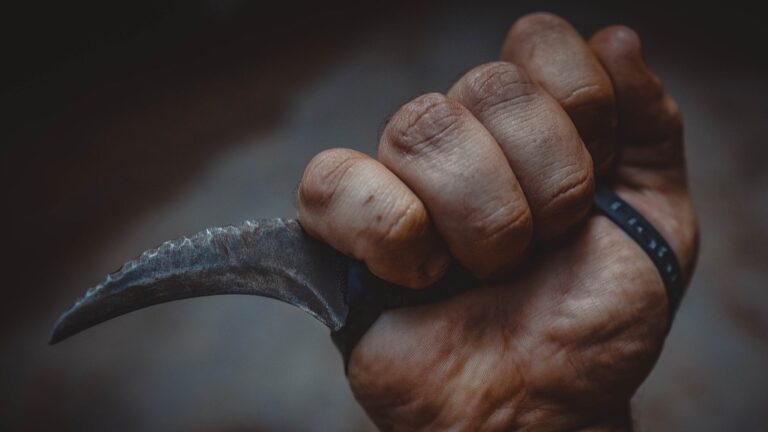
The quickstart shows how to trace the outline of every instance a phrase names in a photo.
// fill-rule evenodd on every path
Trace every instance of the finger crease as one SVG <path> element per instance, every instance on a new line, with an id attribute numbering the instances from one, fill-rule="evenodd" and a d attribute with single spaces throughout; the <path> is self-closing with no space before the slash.
<path id="1" fill-rule="evenodd" d="M 591 84 L 589 85 L 581 86 L 577 88 L 570 92 L 568 96 L 565 97 L 562 101 L 563 105 L 570 103 L 573 99 L 586 92 L 594 90 L 599 90 L 600 86 L 596 84 Z"/>
<path id="2" fill-rule="evenodd" d="M 580 177 L 578 181 L 572 184 L 566 186 L 557 191 L 550 199 L 549 203 L 542 207 L 540 211 L 541 212 L 545 211 L 559 203 L 563 199 L 565 198 L 574 191 L 576 191 L 588 185 L 592 178 L 589 171 L 585 171 L 584 175 Z"/>
<path id="3" fill-rule="evenodd" d="M 391 225 L 387 229 L 385 233 L 385 239 L 389 239 L 393 237 L 395 233 L 399 230 L 408 218 L 408 217 L 412 212 L 417 203 L 411 202 L 405 209 Z"/>

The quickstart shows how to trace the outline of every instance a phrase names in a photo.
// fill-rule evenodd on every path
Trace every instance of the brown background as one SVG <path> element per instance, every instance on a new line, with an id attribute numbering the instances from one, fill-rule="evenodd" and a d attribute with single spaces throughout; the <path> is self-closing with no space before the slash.
<path id="1" fill-rule="evenodd" d="M 716 7 L 680 3 L 534 2 L 254 2 L 214 0 L 180 3 L 131 2 L 121 6 L 59 2 L 8 5 L 2 14 L 2 114 L 0 128 L 4 247 L 0 296 L 0 430 L 368 431 L 372 427 L 346 387 L 340 362 L 323 326 L 280 302 L 248 297 L 205 298 L 154 307 L 105 324 L 53 348 L 45 345 L 52 322 L 75 297 L 125 260 L 166 239 L 249 218 L 294 216 L 293 193 L 303 167 L 315 152 L 337 145 L 374 153 L 377 133 L 387 116 L 408 99 L 427 91 L 442 91 L 471 66 L 494 59 L 508 26 L 523 13 L 543 9 L 560 13 L 586 34 L 612 22 L 633 25 L 646 41 L 648 59 L 684 109 L 692 186 L 701 219 L 703 245 L 699 268 L 659 364 L 633 401 L 639 431 L 759 431 L 768 426 L 768 198 L 767 147 L 763 135 L 768 117 L 765 38 L 760 15 L 737 1 Z"/>

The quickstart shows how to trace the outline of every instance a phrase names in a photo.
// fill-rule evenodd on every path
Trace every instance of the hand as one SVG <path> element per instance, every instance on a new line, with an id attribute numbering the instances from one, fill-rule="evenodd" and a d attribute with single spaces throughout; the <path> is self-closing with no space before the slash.
<path id="1" fill-rule="evenodd" d="M 347 375 L 353 392 L 378 426 L 387 430 L 630 430 L 629 399 L 651 370 L 661 350 L 668 324 L 667 298 L 659 273 L 639 246 L 609 220 L 591 211 L 595 177 L 615 185 L 615 191 L 653 223 L 676 251 L 687 281 L 693 269 L 697 246 L 697 225 L 686 185 L 680 116 L 676 106 L 643 61 L 639 39 L 630 28 L 615 26 L 600 31 L 586 43 L 566 21 L 546 13 L 521 18 L 510 30 L 499 61 L 478 66 L 461 78 L 445 95 L 434 93 L 415 98 L 392 117 L 380 141 L 378 161 L 352 150 L 336 149 L 317 154 L 307 168 L 299 189 L 299 218 L 306 231 L 361 261 L 381 278 L 417 289 L 438 280 L 454 259 L 483 281 L 470 291 L 437 304 L 385 312 L 352 352 Z"/>

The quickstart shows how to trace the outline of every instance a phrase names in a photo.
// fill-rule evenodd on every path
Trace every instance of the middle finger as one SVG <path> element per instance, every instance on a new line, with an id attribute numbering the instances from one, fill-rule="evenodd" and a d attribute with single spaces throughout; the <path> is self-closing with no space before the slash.
<path id="1" fill-rule="evenodd" d="M 594 188 L 592 161 L 573 123 L 559 104 L 520 68 L 511 63 L 495 62 L 479 66 L 469 72 L 451 88 L 448 95 L 466 106 L 494 137 L 502 149 L 520 183 L 531 209 L 536 236 L 543 239 L 550 239 L 564 232 L 584 218 L 591 206 L 591 196 Z"/>

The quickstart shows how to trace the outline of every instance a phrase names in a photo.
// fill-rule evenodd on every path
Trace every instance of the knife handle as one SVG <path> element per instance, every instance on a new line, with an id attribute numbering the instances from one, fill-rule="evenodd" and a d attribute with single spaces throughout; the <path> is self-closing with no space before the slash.
<path id="1" fill-rule="evenodd" d="M 385 281 L 372 274 L 361 261 L 350 260 L 348 264 L 345 297 L 350 310 L 344 327 L 337 331 L 331 333 L 332 339 L 344 358 L 345 369 L 348 363 L 350 354 L 358 342 L 383 311 L 404 307 L 410 307 L 433 303 L 452 297 L 471 288 L 477 284 L 477 280 L 464 269 L 457 265 L 451 266 L 441 280 L 425 289 L 409 289 Z"/>

